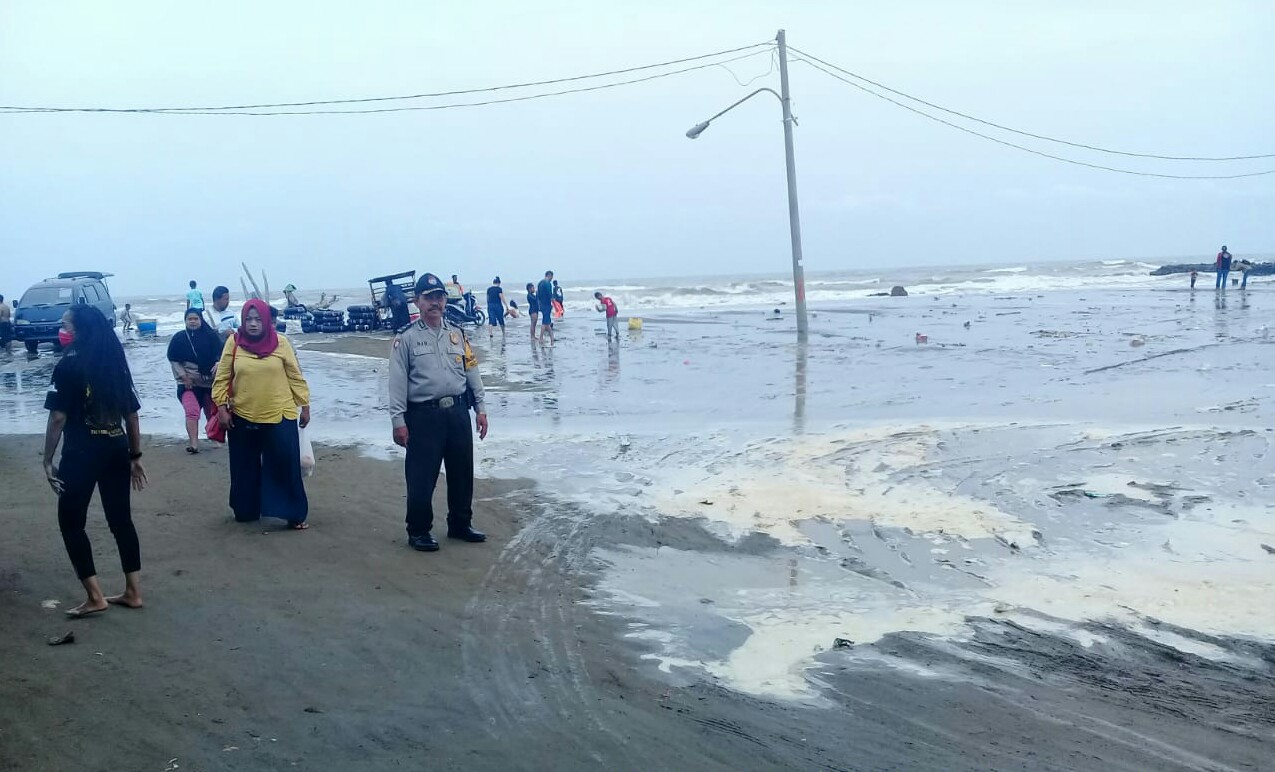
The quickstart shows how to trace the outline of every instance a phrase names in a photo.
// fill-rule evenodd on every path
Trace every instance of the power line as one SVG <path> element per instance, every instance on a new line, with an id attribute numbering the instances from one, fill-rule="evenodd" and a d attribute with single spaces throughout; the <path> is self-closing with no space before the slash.
<path id="1" fill-rule="evenodd" d="M 473 102 L 451 103 L 439 105 L 394 107 L 344 110 L 340 109 L 289 111 L 178 111 L 168 110 L 142 114 L 172 116 L 290 116 L 313 115 L 353 115 L 443 110 L 513 103 L 572 94 L 597 91 L 650 81 L 713 67 L 758 56 L 766 52 L 757 51 L 748 54 L 744 54 L 718 62 L 710 62 L 680 69 L 617 82 L 528 95 Z M 44 112 L 37 109 L 24 112 Z"/>
<path id="2" fill-rule="evenodd" d="M 935 104 L 872 80 L 790 46 L 791 50 L 825 66 L 868 84 L 934 109 L 1004 131 L 1031 138 L 1114 155 L 1152 159 L 1178 161 L 1202 161 L 1219 162 L 1275 158 L 1275 153 L 1221 157 L 1199 156 L 1173 156 L 1115 150 L 1056 138 L 1016 129 Z"/>
<path id="3" fill-rule="evenodd" d="M 1129 175 L 1173 179 L 1210 180 L 1220 180 L 1253 177 L 1275 174 L 1275 169 L 1245 173 L 1226 175 L 1185 175 L 1145 172 L 1101 165 L 1068 158 L 1040 151 L 972 130 L 928 113 L 898 101 L 841 76 L 803 55 L 796 60 L 801 62 L 857 89 L 916 114 L 962 132 L 1005 146 L 1035 155 L 1066 163 L 1099 170 Z"/>
<path id="4" fill-rule="evenodd" d="M 138 113 L 162 113 L 207 114 L 224 112 L 228 114 L 265 114 L 230 111 L 275 110 L 281 108 L 353 104 L 460 96 L 545 86 L 621 75 L 719 57 L 773 45 L 773 40 L 685 58 L 609 71 L 553 79 L 479 88 L 406 95 L 313 101 L 216 106 L 132 108 L 67 108 L 28 106 L 0 106 L 0 111 L 24 113 L 35 112 Z M 282 114 L 311 114 L 298 112 L 287 112 Z M 698 68 L 689 68 L 672 75 Z M 577 93 L 572 90 L 558 93 Z M 738 61 L 736 57 L 725 62 Z M 478 104 L 497 103 L 493 101 Z M 321 110 L 313 114 L 322 114 Z"/>

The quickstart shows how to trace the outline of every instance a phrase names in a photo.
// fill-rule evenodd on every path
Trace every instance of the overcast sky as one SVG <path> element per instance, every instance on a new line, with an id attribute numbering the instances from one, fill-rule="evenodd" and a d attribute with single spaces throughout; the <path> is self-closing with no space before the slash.
<path id="1" fill-rule="evenodd" d="M 553 267 L 562 279 L 782 272 L 790 266 L 781 123 L 776 102 L 759 97 L 720 120 L 695 142 L 684 131 L 759 85 L 779 86 L 765 53 L 728 66 L 600 92 L 482 108 L 356 116 L 231 117 L 65 114 L 0 115 L 0 294 L 16 295 L 34 280 L 62 269 L 109 269 L 117 294 L 177 291 L 191 278 L 236 286 L 238 260 L 269 271 L 273 282 L 313 287 L 357 286 L 374 273 L 428 269 L 482 285 L 496 272 L 518 282 Z M 543 0 L 535 3 L 67 2 L 0 0 L 0 104 L 71 106 L 171 106 L 343 98 L 479 87 L 633 66 L 759 42 L 785 27 L 791 44 L 856 72 L 943 105 L 1026 130 L 1119 149 L 1174 155 L 1275 153 L 1275 9 L 1267 0 L 1118 2 L 820 2 Z M 1067 259 L 1213 255 L 1223 241 L 1237 253 L 1275 253 L 1275 176 L 1218 182 L 1131 177 L 1074 167 L 998 146 L 911 115 L 794 62 L 791 77 L 807 270 Z M 1093 162 L 1172 174 L 1275 169 L 1275 158 L 1235 164 L 1156 163 L 1033 143 L 1036 148 Z"/>

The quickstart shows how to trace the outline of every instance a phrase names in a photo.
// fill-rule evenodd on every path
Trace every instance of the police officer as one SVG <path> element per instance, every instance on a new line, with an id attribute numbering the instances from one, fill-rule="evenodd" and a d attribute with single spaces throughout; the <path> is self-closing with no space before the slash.
<path id="1" fill-rule="evenodd" d="M 472 405 L 480 440 L 486 437 L 488 427 L 483 386 L 475 357 L 463 330 L 443 320 L 448 290 L 437 276 L 426 272 L 415 284 L 415 302 L 420 312 L 420 319 L 399 329 L 390 356 L 389 400 L 395 444 L 406 447 L 407 517 L 408 544 L 419 551 L 438 551 L 439 545 L 431 534 L 433 523 L 432 497 L 442 464 L 447 468 L 448 537 L 474 543 L 486 541 L 486 535 L 472 528 L 473 464 L 473 440 L 468 414 Z"/>

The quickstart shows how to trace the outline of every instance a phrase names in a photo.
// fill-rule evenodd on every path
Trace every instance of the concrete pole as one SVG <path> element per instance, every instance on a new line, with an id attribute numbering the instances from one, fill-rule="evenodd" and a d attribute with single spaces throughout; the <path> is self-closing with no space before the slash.
<path id="1" fill-rule="evenodd" d="M 804 272 L 793 140 L 793 121 L 789 86 L 786 33 L 782 28 L 777 35 L 777 39 L 781 86 L 781 100 L 783 116 L 792 256 L 794 289 L 797 319 L 797 330 L 800 337 L 806 337 L 808 327 L 804 278 Z"/>

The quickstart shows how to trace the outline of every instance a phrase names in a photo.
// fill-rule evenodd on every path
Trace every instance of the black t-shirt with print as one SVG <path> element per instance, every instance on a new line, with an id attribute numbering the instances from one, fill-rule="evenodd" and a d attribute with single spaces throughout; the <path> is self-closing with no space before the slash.
<path id="1" fill-rule="evenodd" d="M 64 451 L 81 448 L 100 442 L 127 446 L 127 438 L 120 416 L 113 421 L 101 421 L 94 417 L 91 389 L 86 379 L 83 367 L 78 357 L 72 353 L 64 357 L 54 368 L 51 387 L 45 399 L 45 410 L 64 412 L 68 416 L 64 429 Z M 130 394 L 130 402 L 123 414 L 137 413 L 140 405 L 135 394 Z"/>

